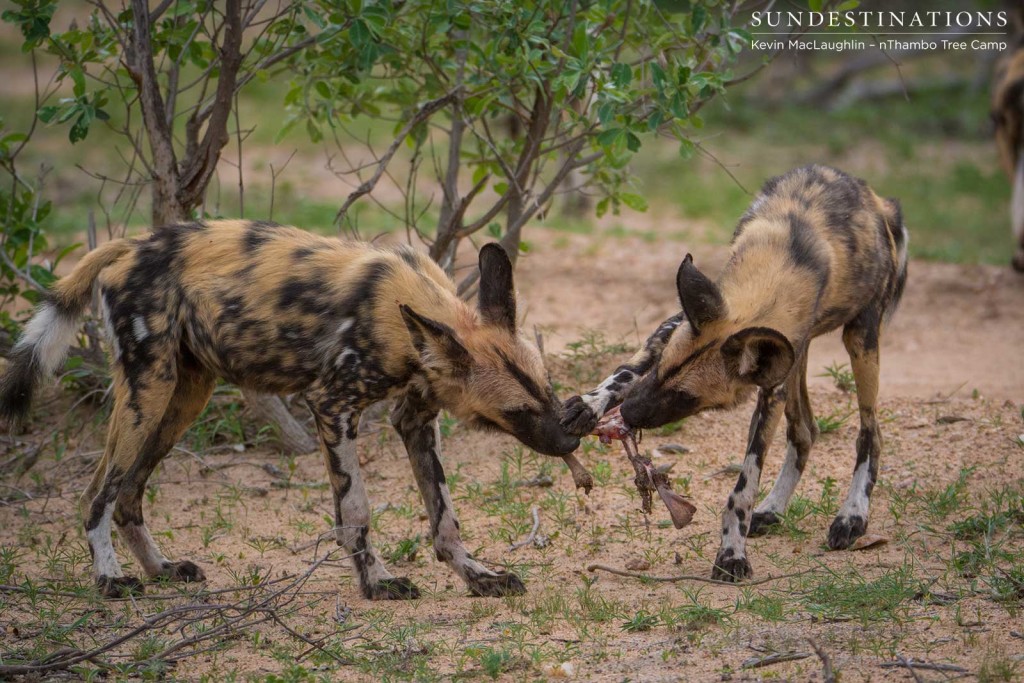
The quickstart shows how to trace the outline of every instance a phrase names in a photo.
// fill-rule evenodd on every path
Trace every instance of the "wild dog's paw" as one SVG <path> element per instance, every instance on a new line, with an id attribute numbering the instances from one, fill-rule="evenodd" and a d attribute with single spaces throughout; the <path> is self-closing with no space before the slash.
<path id="1" fill-rule="evenodd" d="M 404 577 L 397 577 L 378 581 L 364 589 L 365 597 L 371 600 L 411 600 L 420 598 L 420 592 L 417 586 L 410 580 Z"/>
<path id="2" fill-rule="evenodd" d="M 745 556 L 735 556 L 733 549 L 727 548 L 719 551 L 712 570 L 711 579 L 728 582 L 737 582 L 745 580 L 753 576 L 753 570 Z"/>
<path id="3" fill-rule="evenodd" d="M 201 582 L 206 580 L 205 574 L 201 568 L 193 562 L 185 560 L 174 562 L 168 561 L 163 563 L 162 568 L 157 577 L 172 582 Z"/>
<path id="4" fill-rule="evenodd" d="M 774 512 L 759 512 L 755 511 L 752 516 L 749 530 L 747 536 L 748 538 L 759 537 L 771 532 L 776 527 L 781 524 L 781 518 Z"/>
<path id="5" fill-rule="evenodd" d="M 513 595 L 521 595 L 526 593 L 526 588 L 523 582 L 516 574 L 509 572 L 496 572 L 498 573 L 480 574 L 474 575 L 467 580 L 471 593 L 475 596 L 482 597 L 501 597 Z"/>
<path id="6" fill-rule="evenodd" d="M 108 598 L 122 598 L 131 595 L 140 595 L 144 594 L 144 585 L 138 578 L 130 576 L 118 577 L 112 577 L 103 575 L 98 577 L 96 580 L 97 589 L 101 596 Z"/>
<path id="7" fill-rule="evenodd" d="M 580 395 L 570 397 L 563 405 L 562 410 L 561 426 L 569 433 L 575 436 L 584 436 L 590 434 L 596 427 L 599 417 Z"/>
<path id="8" fill-rule="evenodd" d="M 833 550 L 840 550 L 848 548 L 854 541 L 865 533 L 867 528 L 867 520 L 859 515 L 839 515 L 832 521 L 828 536 L 828 547 Z"/>

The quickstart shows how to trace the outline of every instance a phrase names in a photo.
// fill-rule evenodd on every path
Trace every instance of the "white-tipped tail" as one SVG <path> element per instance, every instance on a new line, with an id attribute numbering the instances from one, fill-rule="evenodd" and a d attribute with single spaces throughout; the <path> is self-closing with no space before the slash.
<path id="1" fill-rule="evenodd" d="M 14 347 L 13 352 L 30 348 L 41 372 L 45 376 L 53 373 L 62 366 L 68 348 L 74 341 L 78 326 L 78 321 L 61 313 L 51 303 L 44 303 L 25 326 L 22 337 Z"/>
<path id="2" fill-rule="evenodd" d="M 1012 195 L 1011 206 L 1011 217 L 1013 234 L 1018 244 L 1024 243 L 1024 154 L 1021 154 L 1018 159 L 1015 172 Z"/>

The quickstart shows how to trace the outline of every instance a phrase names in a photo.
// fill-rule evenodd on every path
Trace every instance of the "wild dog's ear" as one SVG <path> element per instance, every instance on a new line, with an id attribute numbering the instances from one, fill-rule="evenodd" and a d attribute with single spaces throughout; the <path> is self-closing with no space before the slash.
<path id="1" fill-rule="evenodd" d="M 722 346 L 722 352 L 727 372 L 732 377 L 746 381 L 765 389 L 773 388 L 781 384 L 790 372 L 795 361 L 794 349 L 788 339 L 776 330 L 764 327 L 750 327 L 731 335 Z"/>
<path id="2" fill-rule="evenodd" d="M 420 356 L 421 363 L 426 368 L 452 375 L 460 375 L 468 373 L 471 359 L 470 354 L 457 339 L 454 331 L 449 326 L 422 316 L 405 304 L 399 304 L 402 316 L 411 336 L 413 344 Z"/>
<path id="3" fill-rule="evenodd" d="M 505 250 L 499 243 L 490 243 L 483 246 L 479 253 L 480 284 L 479 291 L 479 310 L 485 323 L 496 325 L 514 333 L 516 326 L 516 303 L 513 278 L 513 267 Z"/>
<path id="4" fill-rule="evenodd" d="M 698 270 L 693 264 L 692 256 L 688 253 L 681 264 L 677 273 L 676 281 L 680 302 L 689 322 L 695 332 L 699 332 L 700 327 L 725 315 L 725 303 L 716 284 Z"/>

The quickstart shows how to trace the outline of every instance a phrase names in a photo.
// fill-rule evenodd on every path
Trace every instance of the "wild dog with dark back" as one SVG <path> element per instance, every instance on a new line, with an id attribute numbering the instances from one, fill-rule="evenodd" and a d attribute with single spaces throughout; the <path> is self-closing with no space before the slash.
<path id="1" fill-rule="evenodd" d="M 386 248 L 320 237 L 296 229 L 263 222 L 218 221 L 161 228 L 146 237 L 110 242 L 87 255 L 70 275 L 60 280 L 25 329 L 0 384 L 0 417 L 15 423 L 26 416 L 35 385 L 59 368 L 97 281 L 111 348 L 114 402 L 105 450 L 81 503 L 97 584 L 103 595 L 119 596 L 142 587 L 140 580 L 124 575 L 111 541 L 112 521 L 148 576 L 178 581 L 203 580 L 203 571 L 191 561 L 165 559 L 143 521 L 142 498 L 148 477 L 208 402 L 218 377 L 266 392 L 301 394 L 314 417 L 333 494 L 337 542 L 351 553 L 362 594 L 371 599 L 414 599 L 420 592 L 408 579 L 393 577 L 369 539 L 370 510 L 355 448 L 360 412 L 372 402 L 396 397 L 391 419 L 405 445 L 428 515 L 436 557 L 452 567 L 475 595 L 494 596 L 524 593 L 524 585 L 516 574 L 488 570 L 464 548 L 440 458 L 438 412 L 443 407 L 468 424 L 509 433 L 536 451 L 552 455 L 570 454 L 580 442 L 559 426 L 560 408 L 537 347 L 518 335 L 511 261 L 500 246 L 491 243 L 481 249 L 479 307 L 475 311 L 457 298 L 452 280 L 426 256 L 408 247 Z"/>
<path id="2" fill-rule="evenodd" d="M 818 431 L 809 403 L 806 382 L 808 345 L 813 338 L 840 327 L 856 381 L 860 423 L 853 480 L 847 496 L 827 534 L 830 548 L 845 549 L 867 531 L 869 500 L 877 478 L 882 441 L 876 414 L 880 337 L 884 321 L 896 308 L 906 283 L 908 238 L 898 201 L 878 197 L 865 182 L 830 167 L 808 165 L 768 181 L 735 228 L 730 259 L 716 283 L 699 271 L 688 253 L 678 270 L 676 284 L 683 311 L 661 325 L 635 356 L 590 393 L 568 399 L 563 423 L 572 434 L 588 434 L 603 413 L 622 402 L 621 413 L 627 425 L 634 428 L 656 427 L 706 410 L 734 408 L 756 388 L 758 395 L 742 469 L 722 517 L 721 543 L 711 576 L 722 580 L 742 580 L 753 574 L 746 552 L 746 537 L 761 535 L 780 519 L 803 472 Z M 782 470 L 768 496 L 754 509 L 763 463 L 771 438 L 783 413 L 787 421 L 787 451 Z"/>

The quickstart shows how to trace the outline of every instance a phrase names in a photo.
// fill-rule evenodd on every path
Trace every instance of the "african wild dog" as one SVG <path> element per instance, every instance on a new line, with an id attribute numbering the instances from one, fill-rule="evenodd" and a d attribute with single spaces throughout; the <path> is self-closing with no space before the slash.
<path id="1" fill-rule="evenodd" d="M 563 423 L 572 433 L 588 434 L 601 414 L 624 399 L 621 414 L 629 427 L 654 427 L 709 409 L 734 408 L 756 387 L 759 391 L 742 472 L 723 514 L 722 542 L 711 576 L 736 581 L 752 575 L 745 551 L 745 537 L 762 534 L 780 519 L 799 480 L 818 431 L 808 399 L 806 381 L 809 340 L 841 326 L 856 382 L 861 424 L 857 445 L 857 459 L 850 491 L 829 531 L 828 542 L 832 549 L 846 548 L 866 530 L 870 495 L 875 484 L 882 441 L 875 413 L 879 370 L 879 339 L 884 318 L 894 311 L 905 285 L 907 237 L 898 202 L 878 197 L 864 182 L 827 166 L 805 166 L 768 181 L 740 221 L 734 233 L 731 256 L 716 284 L 697 270 L 688 254 L 679 268 L 676 283 L 683 311 L 662 324 L 635 356 L 590 393 L 567 400 Z M 782 411 L 786 414 L 788 447 L 782 471 L 767 498 L 751 513 L 758 489 L 763 460 Z"/>
<path id="2" fill-rule="evenodd" d="M 1001 163 L 1012 183 L 1011 216 L 1011 227 L 1016 243 L 1016 250 L 1011 262 L 1015 270 L 1024 272 L 1024 46 L 1019 46 L 1009 57 L 1000 64 L 994 77 L 991 107 L 991 116 L 994 124 L 996 141 Z"/>
<path id="3" fill-rule="evenodd" d="M 112 520 L 148 576 L 180 581 L 203 580 L 203 571 L 189 560 L 171 562 L 162 555 L 144 524 L 141 501 L 147 479 L 210 399 L 217 377 L 265 392 L 301 394 L 314 416 L 334 497 L 337 543 L 352 553 L 362 594 L 371 599 L 416 598 L 419 590 L 407 579 L 393 577 L 368 539 L 370 513 L 355 446 L 360 410 L 388 396 L 397 399 L 391 418 L 404 443 L 428 513 L 436 558 L 449 564 L 477 596 L 519 594 L 526 590 L 516 574 L 489 571 L 464 549 L 440 459 L 437 414 L 442 407 L 468 423 L 509 433 L 539 452 L 555 455 L 573 452 L 580 441 L 559 427 L 560 404 L 551 388 L 539 350 L 518 335 L 511 263 L 501 246 L 489 243 L 480 252 L 479 312 L 465 306 L 456 295 L 451 279 L 429 258 L 408 247 L 390 249 L 320 237 L 294 228 L 249 221 L 219 221 L 160 228 L 144 238 L 113 241 L 88 254 L 71 274 L 57 283 L 13 350 L 10 368 L 0 382 L 0 416 L 14 422 L 26 416 L 34 384 L 59 367 L 89 299 L 93 281 L 98 281 L 113 361 L 114 403 L 105 451 L 81 503 L 99 591 L 111 597 L 142 587 L 138 579 L 124 575 L 111 543 Z"/>

